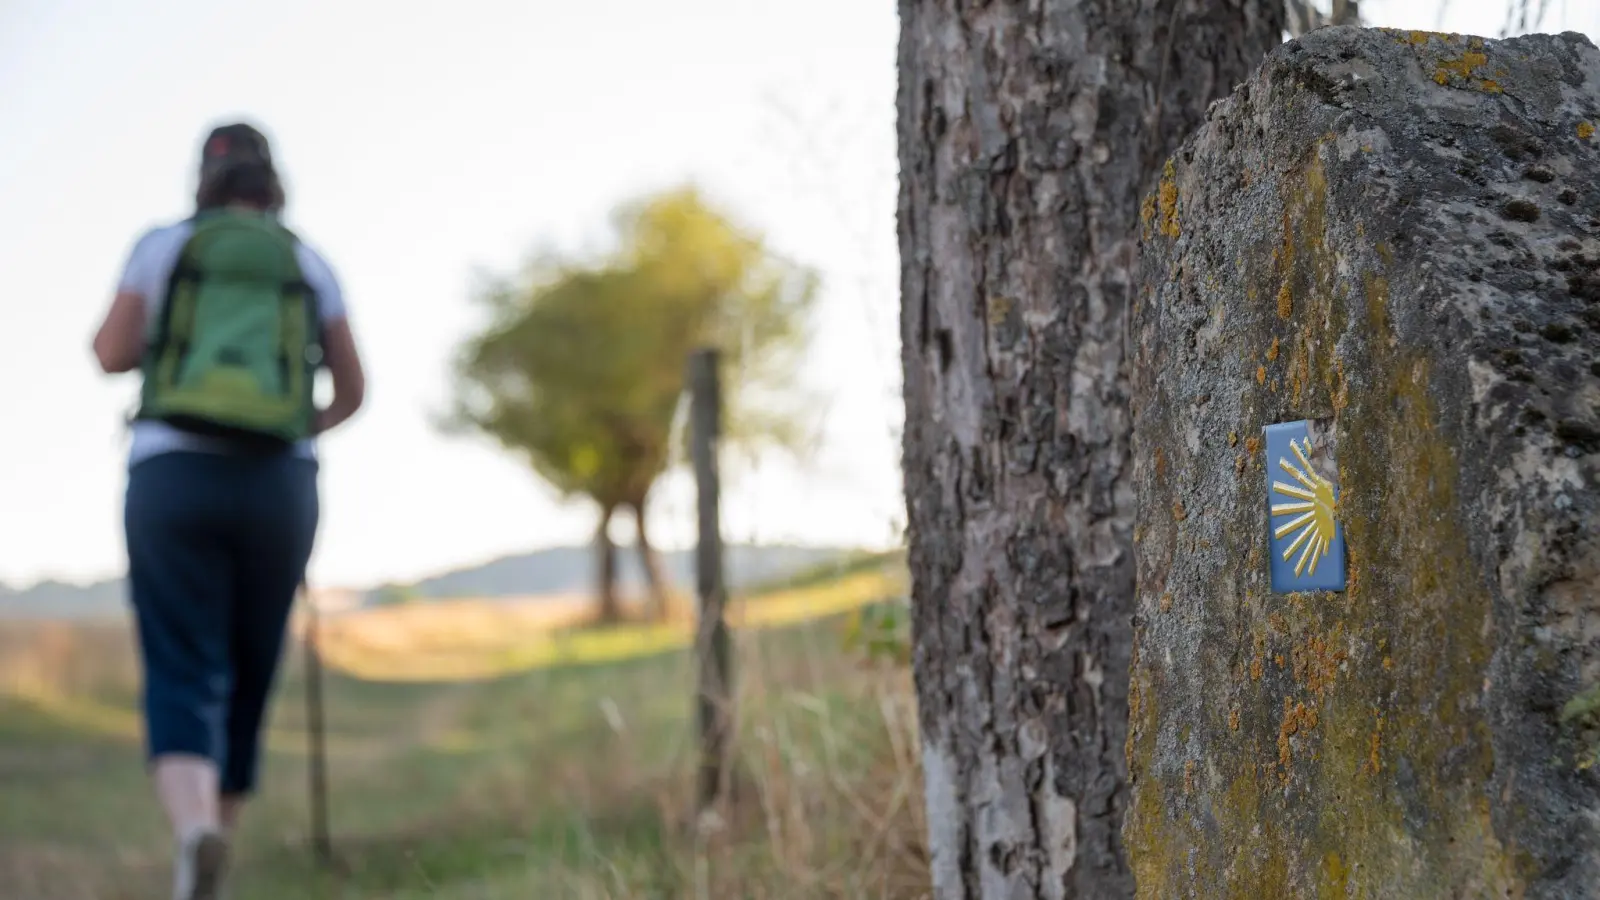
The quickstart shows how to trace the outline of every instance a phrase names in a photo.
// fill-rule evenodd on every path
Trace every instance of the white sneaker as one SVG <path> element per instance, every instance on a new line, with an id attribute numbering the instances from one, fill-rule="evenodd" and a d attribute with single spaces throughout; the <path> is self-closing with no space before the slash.
<path id="1" fill-rule="evenodd" d="M 196 833 L 182 843 L 176 860 L 174 886 L 174 900 L 219 900 L 229 855 L 227 838 L 219 831 L 207 828 Z"/>

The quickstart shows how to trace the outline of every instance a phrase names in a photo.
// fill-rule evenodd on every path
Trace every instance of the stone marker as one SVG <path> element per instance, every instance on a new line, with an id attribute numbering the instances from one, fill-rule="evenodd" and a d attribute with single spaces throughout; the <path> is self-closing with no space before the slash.
<path id="1" fill-rule="evenodd" d="M 1600 51 L 1577 33 L 1493 41 L 1453 35 L 1330 27 L 1277 49 L 1170 163 L 1144 211 L 1143 289 L 1134 315 L 1138 597 L 1128 749 L 1133 792 L 1124 835 L 1142 898 L 1600 898 L 1600 770 L 1582 771 L 1586 748 L 1577 723 L 1561 721 L 1562 705 L 1600 680 L 1600 127 Z M 1339 540 L 1316 554 L 1319 590 L 1307 591 L 1281 556 L 1306 523 L 1279 536 L 1278 529 L 1308 512 L 1317 532 Z M 1276 492 L 1277 480 L 1311 497 Z"/>

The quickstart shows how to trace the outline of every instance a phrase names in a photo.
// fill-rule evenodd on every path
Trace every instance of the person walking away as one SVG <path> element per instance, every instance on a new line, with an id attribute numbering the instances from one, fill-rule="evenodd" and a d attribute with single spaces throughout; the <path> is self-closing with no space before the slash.
<path id="1" fill-rule="evenodd" d="M 147 232 L 135 243 L 92 348 L 106 374 L 141 371 L 143 386 L 133 421 L 124 509 L 129 585 L 142 667 L 147 753 L 156 793 L 170 820 L 176 841 L 174 900 L 215 900 L 220 894 L 242 805 L 255 788 L 263 719 L 281 656 L 290 612 L 311 554 L 319 516 L 315 438 L 349 419 L 363 403 L 365 379 L 339 284 L 329 264 L 279 222 L 285 196 L 266 137 L 243 123 L 217 127 L 203 144 L 194 216 Z M 315 404 L 313 388 L 319 366 L 331 373 L 332 400 L 324 409 Z"/>

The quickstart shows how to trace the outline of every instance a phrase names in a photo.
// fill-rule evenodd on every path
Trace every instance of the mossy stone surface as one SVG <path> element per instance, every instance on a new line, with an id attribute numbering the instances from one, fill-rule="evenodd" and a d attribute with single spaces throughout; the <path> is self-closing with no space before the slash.
<path id="1" fill-rule="evenodd" d="M 1504 39 L 1332 27 L 1280 47 L 1177 154 L 1145 207 L 1140 297 L 1133 317 L 1138 593 L 1128 749 L 1132 794 L 1124 835 L 1142 898 L 1600 898 L 1600 777 L 1582 768 L 1580 736 L 1560 721 L 1561 706 L 1600 679 L 1600 142 L 1600 50 L 1579 34 Z M 1272 594 L 1268 581 L 1265 425 L 1301 419 L 1331 420 L 1350 582 L 1344 593 Z"/>

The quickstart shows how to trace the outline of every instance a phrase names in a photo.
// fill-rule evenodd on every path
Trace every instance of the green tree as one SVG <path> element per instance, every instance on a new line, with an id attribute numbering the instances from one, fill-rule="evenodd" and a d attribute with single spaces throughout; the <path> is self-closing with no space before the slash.
<path id="1" fill-rule="evenodd" d="M 397 585 L 391 584 L 378 588 L 371 596 L 371 604 L 377 606 L 396 606 L 418 602 L 424 599 L 423 595 L 412 585 Z"/>
<path id="2" fill-rule="evenodd" d="M 673 438 L 689 353 L 706 344 L 723 350 L 729 446 L 751 449 L 770 446 L 799 450 L 808 434 L 805 396 L 795 382 L 818 282 L 814 271 L 778 257 L 762 239 L 713 209 L 694 188 L 681 188 L 625 205 L 613 217 L 617 249 L 599 260 L 547 259 L 519 278 L 498 280 L 479 295 L 491 313 L 490 323 L 459 350 L 453 425 L 478 429 L 528 460 L 535 472 L 567 496 L 587 496 L 600 508 L 596 535 L 599 616 L 608 621 L 621 616 L 616 590 L 616 549 L 608 533 L 613 517 L 625 510 L 636 522 L 637 544 L 655 616 L 665 615 L 667 587 L 646 523 L 650 489 L 675 459 Z"/>

